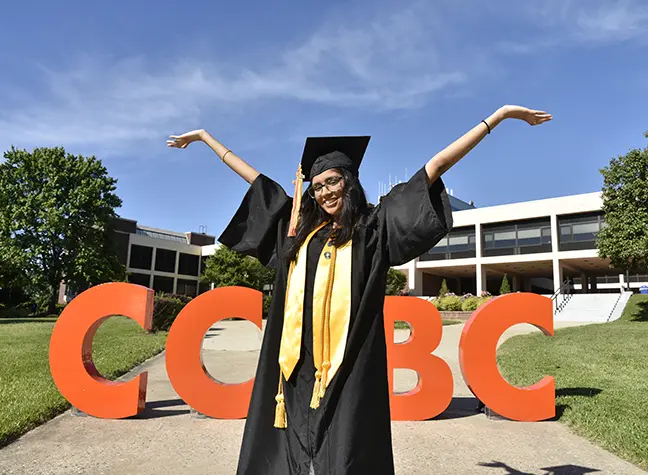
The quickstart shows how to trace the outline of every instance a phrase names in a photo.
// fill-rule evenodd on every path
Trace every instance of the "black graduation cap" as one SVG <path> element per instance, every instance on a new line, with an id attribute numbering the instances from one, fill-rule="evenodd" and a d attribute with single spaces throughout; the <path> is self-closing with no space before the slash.
<path id="1" fill-rule="evenodd" d="M 301 162 L 302 169 L 302 173 L 305 177 L 305 181 L 311 181 L 313 177 L 331 168 L 344 168 L 357 175 L 371 136 L 341 136 L 339 137 L 310 137 L 306 139 L 304 150 Z"/>

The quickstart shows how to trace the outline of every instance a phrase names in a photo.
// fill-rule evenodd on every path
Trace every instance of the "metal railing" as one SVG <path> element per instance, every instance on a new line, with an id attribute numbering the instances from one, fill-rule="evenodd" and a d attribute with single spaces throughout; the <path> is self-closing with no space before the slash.
<path id="1" fill-rule="evenodd" d="M 553 303 L 553 310 L 555 315 L 562 311 L 572 296 L 571 291 L 571 283 L 569 280 L 565 280 L 552 296 L 551 299 Z M 564 290 L 568 291 L 565 293 L 561 292 Z"/>

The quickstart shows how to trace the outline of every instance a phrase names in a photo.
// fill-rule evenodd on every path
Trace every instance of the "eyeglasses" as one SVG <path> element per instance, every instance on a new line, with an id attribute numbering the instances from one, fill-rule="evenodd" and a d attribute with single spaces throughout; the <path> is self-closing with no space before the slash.
<path id="1" fill-rule="evenodd" d="M 315 198 L 315 196 L 321 193 L 325 186 L 330 192 L 336 191 L 340 188 L 342 184 L 343 176 L 339 175 L 332 177 L 328 178 L 323 184 L 317 184 L 313 186 L 308 189 L 308 193 L 311 198 Z"/>

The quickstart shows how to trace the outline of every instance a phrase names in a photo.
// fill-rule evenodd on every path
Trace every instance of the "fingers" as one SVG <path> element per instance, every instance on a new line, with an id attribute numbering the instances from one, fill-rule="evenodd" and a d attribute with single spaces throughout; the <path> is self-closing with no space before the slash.
<path id="1" fill-rule="evenodd" d="M 532 117 L 527 121 L 531 126 L 538 125 L 544 123 L 553 119 L 552 115 L 544 111 L 534 110 L 532 113 Z"/>

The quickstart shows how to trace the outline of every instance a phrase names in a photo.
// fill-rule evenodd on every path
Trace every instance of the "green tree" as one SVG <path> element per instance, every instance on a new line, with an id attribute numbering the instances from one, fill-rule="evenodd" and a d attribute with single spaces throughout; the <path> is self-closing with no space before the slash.
<path id="1" fill-rule="evenodd" d="M 122 204 L 115 192 L 116 180 L 108 176 L 106 169 L 96 157 L 73 156 L 60 147 L 35 149 L 31 152 L 12 148 L 4 154 L 5 161 L 0 164 L 0 254 L 11 257 L 14 267 L 21 269 L 29 290 L 52 314 L 55 310 L 60 282 L 64 280 L 69 285 L 79 290 L 102 282 L 125 279 L 125 268 L 119 263 L 111 231 L 111 221 L 116 215 L 114 210 Z"/>
<path id="2" fill-rule="evenodd" d="M 442 281 L 441 288 L 439 293 L 439 297 L 444 297 L 449 291 L 447 285 L 446 279 L 443 279 Z"/>
<path id="3" fill-rule="evenodd" d="M 502 280 L 499 293 L 502 295 L 511 293 L 511 290 L 508 279 L 506 274 L 505 274 Z"/>
<path id="4" fill-rule="evenodd" d="M 603 200 L 603 210 L 605 214 L 605 226 L 597 236 L 597 244 L 599 255 L 604 258 L 609 258 L 613 267 L 632 270 L 648 267 L 648 148 L 630 150 L 626 155 L 611 159 L 610 164 L 600 170 L 604 181 L 602 190 Z M 648 131 L 644 137 L 648 138 Z"/>
<path id="5" fill-rule="evenodd" d="M 247 287 L 262 291 L 264 285 L 274 283 L 275 273 L 274 269 L 263 266 L 258 259 L 244 255 L 230 249 L 225 246 L 220 246 L 215 250 L 214 254 L 207 259 L 204 273 L 201 279 L 203 283 L 213 283 L 216 287 L 239 286 Z"/>
<path id="6" fill-rule="evenodd" d="M 407 284 L 407 277 L 401 272 L 395 269 L 390 268 L 387 276 L 386 295 L 398 295 L 404 291 Z"/>
<path id="7" fill-rule="evenodd" d="M 4 254 L 0 254 L 0 306 L 10 307 L 22 303 L 26 300 L 25 289 L 27 283 L 23 273 L 14 264 L 15 260 Z"/>

